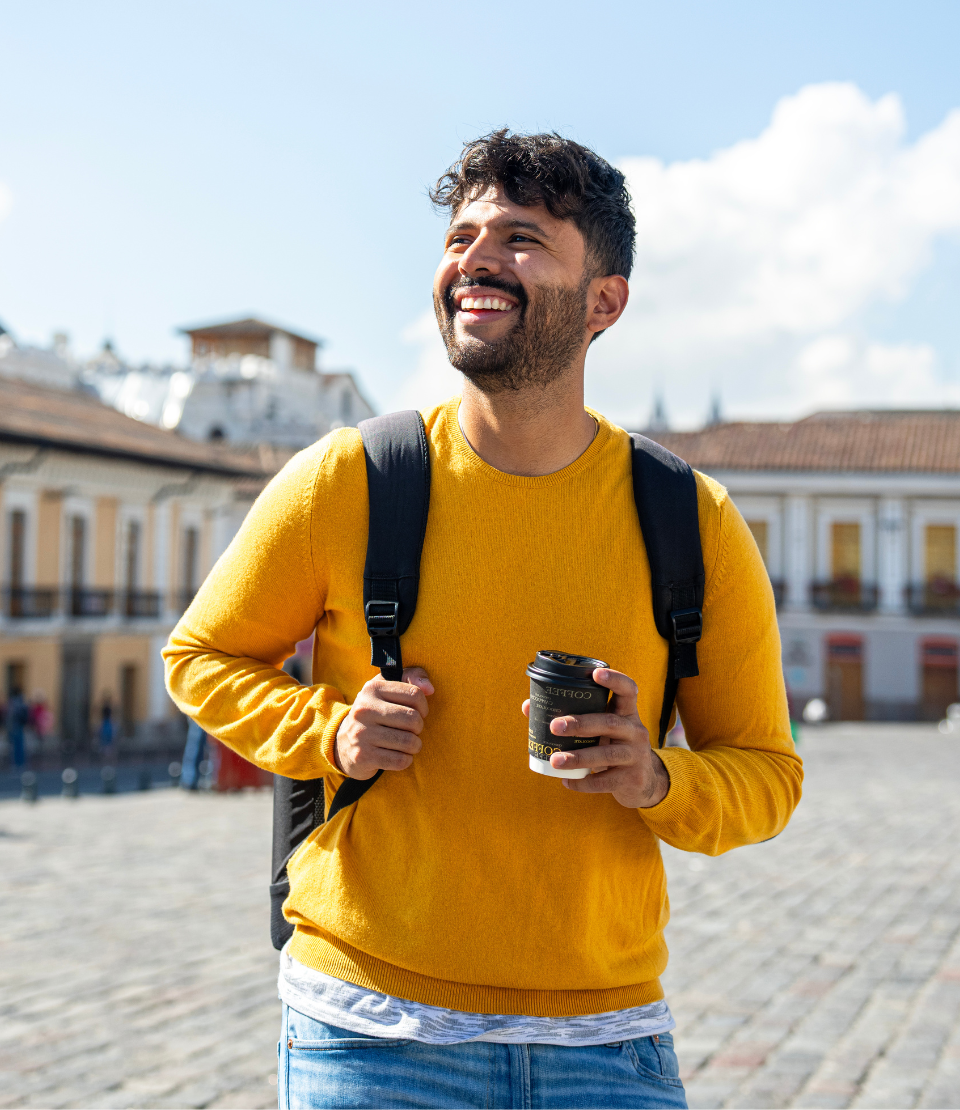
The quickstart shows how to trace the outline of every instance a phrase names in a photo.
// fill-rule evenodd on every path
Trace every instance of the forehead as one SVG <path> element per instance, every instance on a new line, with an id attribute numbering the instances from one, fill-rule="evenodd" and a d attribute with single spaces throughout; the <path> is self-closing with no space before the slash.
<path id="1" fill-rule="evenodd" d="M 450 229 L 480 229 L 484 227 L 527 230 L 533 233 L 539 232 L 558 247 L 582 248 L 582 236 L 571 220 L 554 218 L 543 204 L 522 206 L 511 201 L 500 186 L 492 185 L 466 201 L 451 219 Z"/>

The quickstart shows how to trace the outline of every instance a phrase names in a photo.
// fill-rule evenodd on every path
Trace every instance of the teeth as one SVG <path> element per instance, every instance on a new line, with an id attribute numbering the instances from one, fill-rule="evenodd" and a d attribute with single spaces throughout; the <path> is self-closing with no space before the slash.
<path id="1" fill-rule="evenodd" d="M 487 298 L 464 296 L 460 302 L 460 309 L 465 311 L 476 310 L 487 310 L 510 311 L 514 306 L 508 302 L 502 301 L 498 298 L 485 297 Z"/>

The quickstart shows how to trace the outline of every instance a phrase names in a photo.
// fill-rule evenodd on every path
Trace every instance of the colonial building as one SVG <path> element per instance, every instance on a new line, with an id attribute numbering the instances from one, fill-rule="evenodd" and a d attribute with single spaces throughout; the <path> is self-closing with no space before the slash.
<path id="1" fill-rule="evenodd" d="M 18 688 L 27 699 L 46 701 L 53 715 L 49 743 L 69 754 L 89 747 L 106 703 L 120 732 L 135 744 L 175 742 L 180 719 L 164 689 L 160 650 L 176 621 L 240 523 L 264 479 L 259 459 L 200 442 L 128 418 L 83 391 L 51 388 L 0 375 L 0 680 L 5 701 Z"/>
<path id="2" fill-rule="evenodd" d="M 82 381 L 105 401 L 130 417 L 180 432 L 194 439 L 244 445 L 268 444 L 294 451 L 306 447 L 336 427 L 353 425 L 374 413 L 349 371 L 325 372 L 317 364 L 320 341 L 255 318 L 246 319 L 181 329 L 191 344 L 191 358 L 187 367 L 129 367 L 107 347 L 82 370 Z"/>
<path id="3" fill-rule="evenodd" d="M 952 411 L 821 412 L 795 423 L 725 423 L 686 433 L 657 431 L 654 438 L 727 487 L 752 530 L 769 571 L 778 605 L 786 680 L 795 701 L 824 697 L 834 719 L 937 719 L 960 697 L 958 690 L 958 647 L 960 643 L 960 569 L 957 536 L 960 525 L 960 412 Z"/>

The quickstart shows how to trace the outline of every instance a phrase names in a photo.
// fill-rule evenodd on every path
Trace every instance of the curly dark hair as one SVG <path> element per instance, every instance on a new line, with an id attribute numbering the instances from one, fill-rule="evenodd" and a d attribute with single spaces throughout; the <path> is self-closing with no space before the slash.
<path id="1" fill-rule="evenodd" d="M 436 208 L 451 210 L 451 219 L 463 206 L 491 185 L 501 186 L 511 202 L 525 207 L 542 203 L 555 218 L 570 219 L 582 234 L 595 276 L 620 275 L 628 279 L 632 270 L 636 238 L 635 221 L 624 175 L 588 148 L 555 133 L 513 134 L 505 127 L 465 144 L 458 161 L 440 178 L 429 194 Z"/>

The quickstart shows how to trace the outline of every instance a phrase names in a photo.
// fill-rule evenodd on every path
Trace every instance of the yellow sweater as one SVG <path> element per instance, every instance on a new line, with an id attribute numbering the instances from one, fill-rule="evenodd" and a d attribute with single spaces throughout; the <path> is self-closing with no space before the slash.
<path id="1" fill-rule="evenodd" d="M 537 650 L 552 649 L 598 657 L 639 682 L 639 714 L 656 741 L 668 648 L 655 629 L 647 561 L 633 499 L 628 435 L 598 415 L 599 431 L 589 449 L 567 469 L 544 477 L 518 477 L 497 471 L 473 453 L 458 427 L 456 398 L 425 416 L 432 460 L 432 490 L 416 614 L 401 644 L 405 664 L 424 666 L 435 686 L 418 756 L 406 772 L 387 772 L 359 802 L 313 833 L 292 859 L 286 916 L 297 924 L 291 954 L 316 970 L 402 998 L 472 1012 L 562 1016 L 602 1012 L 656 1001 L 668 955 L 663 935 L 669 912 L 659 839 L 684 850 L 712 854 L 772 837 L 784 828 L 799 798 L 803 771 L 791 741 L 772 591 L 753 537 L 721 485 L 696 475 L 706 583 L 699 678 L 681 680 L 678 703 L 692 751 L 672 747 L 661 752 L 672 782 L 666 799 L 651 809 L 629 810 L 607 795 L 580 795 L 527 768 L 527 725 L 520 708 L 530 685 L 524 672 Z M 168 687 L 179 707 L 211 734 L 262 768 L 295 778 L 325 777 L 328 801 L 341 781 L 331 760 L 336 731 L 362 685 L 374 675 L 361 606 L 368 517 L 365 465 L 358 431 L 342 428 L 296 456 L 265 490 L 170 638 L 165 653 Z M 278 668 L 314 630 L 313 686 L 300 686 Z"/>

